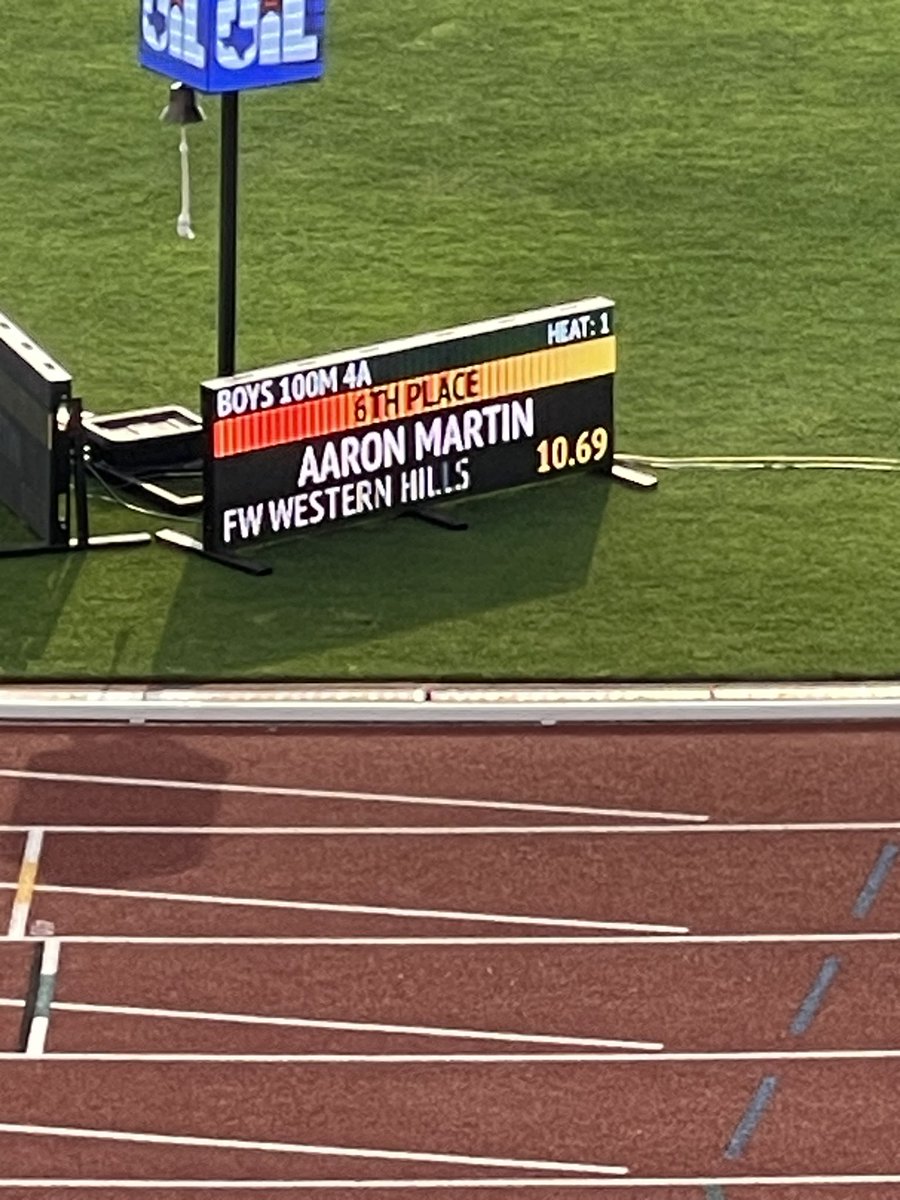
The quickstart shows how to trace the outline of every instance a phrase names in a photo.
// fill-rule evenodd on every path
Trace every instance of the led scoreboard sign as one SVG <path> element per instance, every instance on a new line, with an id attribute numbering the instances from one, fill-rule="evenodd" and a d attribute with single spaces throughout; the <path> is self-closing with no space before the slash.
<path id="1" fill-rule="evenodd" d="M 613 385 L 616 362 L 613 301 L 596 298 L 213 380 L 202 385 L 202 409 L 206 441 L 203 545 L 209 552 L 228 553 L 255 542 L 397 510 L 425 508 L 441 502 L 545 480 L 579 469 L 611 470 L 613 458 Z"/>

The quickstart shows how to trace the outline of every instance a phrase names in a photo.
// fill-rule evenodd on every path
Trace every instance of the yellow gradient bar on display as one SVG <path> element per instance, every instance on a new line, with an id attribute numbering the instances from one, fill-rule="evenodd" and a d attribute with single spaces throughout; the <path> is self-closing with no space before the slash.
<path id="1" fill-rule="evenodd" d="M 616 338 L 612 336 L 449 369 L 350 392 L 344 392 L 287 406 L 277 405 L 261 411 L 224 419 L 214 424 L 214 457 L 219 459 L 307 439 L 349 431 L 353 432 L 389 421 L 436 413 L 443 409 L 496 400 L 610 374 L 616 370 Z"/>

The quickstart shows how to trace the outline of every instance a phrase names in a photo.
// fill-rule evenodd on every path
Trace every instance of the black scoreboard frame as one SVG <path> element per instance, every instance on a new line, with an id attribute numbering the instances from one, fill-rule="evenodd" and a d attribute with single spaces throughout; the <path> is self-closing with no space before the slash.
<path id="1" fill-rule="evenodd" d="M 214 379 L 201 384 L 204 455 L 203 535 L 201 543 L 168 529 L 157 535 L 164 541 L 258 575 L 269 570 L 236 554 L 247 547 L 380 514 L 417 515 L 454 527 L 453 520 L 431 511 L 431 505 L 526 485 L 573 471 L 589 469 L 649 487 L 656 479 L 627 471 L 614 463 L 614 385 L 616 366 L 615 302 L 605 296 L 593 297 Z"/>
<path id="2" fill-rule="evenodd" d="M 83 434 L 81 399 L 73 394 L 73 377 L 13 320 L 0 311 L 0 502 L 38 536 L 39 542 L 0 548 L 0 559 L 65 554 L 93 549 L 111 549 L 151 544 L 150 533 L 115 534 L 92 537 L 89 530 L 86 451 Z"/>
<path id="3" fill-rule="evenodd" d="M 0 501 L 48 547 L 68 547 L 71 529 L 71 508 L 69 501 L 71 470 L 66 430 L 73 401 L 71 375 L 6 314 L 0 312 Z"/>

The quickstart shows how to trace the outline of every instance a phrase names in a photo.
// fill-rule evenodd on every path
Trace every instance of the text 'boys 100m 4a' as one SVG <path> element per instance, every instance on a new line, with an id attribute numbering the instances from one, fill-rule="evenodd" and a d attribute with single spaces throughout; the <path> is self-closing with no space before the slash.
<path id="1" fill-rule="evenodd" d="M 204 543 L 208 549 L 225 549 L 303 529 L 530 483 L 581 468 L 610 469 L 613 450 L 613 384 L 616 362 L 613 302 L 595 298 L 221 379 L 202 385 L 202 403 L 208 446 Z"/>

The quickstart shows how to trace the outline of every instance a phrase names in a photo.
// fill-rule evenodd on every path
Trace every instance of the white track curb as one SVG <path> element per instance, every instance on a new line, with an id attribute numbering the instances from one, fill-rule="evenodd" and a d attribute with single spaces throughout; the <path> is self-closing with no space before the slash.
<path id="1" fill-rule="evenodd" d="M 101 686 L 69 687 L 24 685 L 0 687 L 0 721 L 64 723 L 86 721 L 133 724 L 156 723 L 327 724 L 366 723 L 433 724 L 680 723 L 883 721 L 900 719 L 900 684 L 863 682 L 842 684 L 778 684 L 554 686 L 446 686 L 442 685 L 364 686 Z"/>

